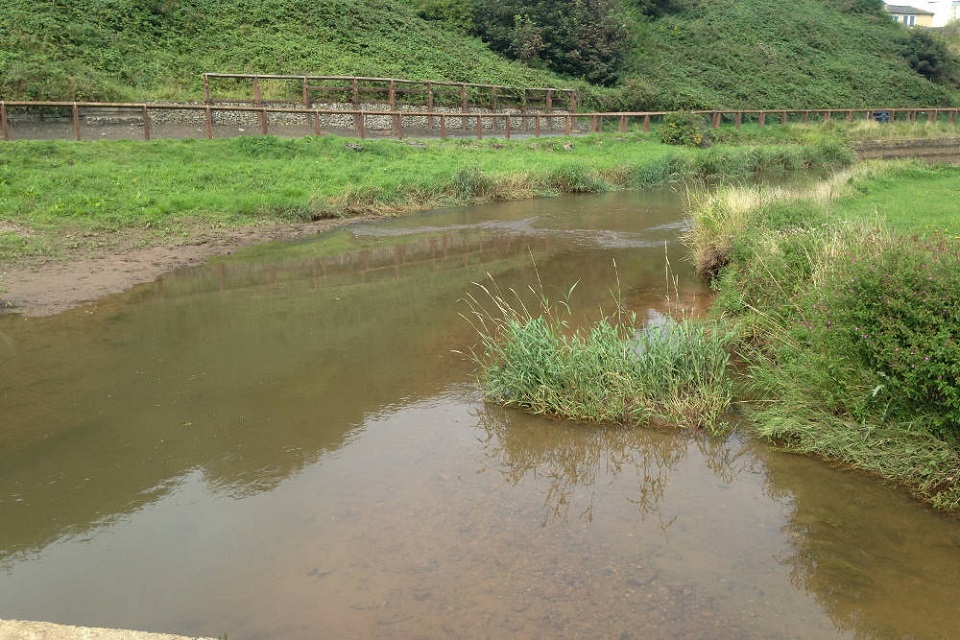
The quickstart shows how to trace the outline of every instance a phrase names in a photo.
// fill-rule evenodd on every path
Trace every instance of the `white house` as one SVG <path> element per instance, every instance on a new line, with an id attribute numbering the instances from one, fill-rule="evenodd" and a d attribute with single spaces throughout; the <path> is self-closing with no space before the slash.
<path id="1" fill-rule="evenodd" d="M 942 27 L 951 22 L 960 19 L 960 0 L 907 0 L 902 4 L 897 6 L 900 10 L 907 4 L 911 7 L 924 11 L 928 11 L 933 15 L 929 26 L 936 27 Z M 889 7 L 894 5 L 887 3 Z M 888 13 L 891 13 L 888 7 Z"/>

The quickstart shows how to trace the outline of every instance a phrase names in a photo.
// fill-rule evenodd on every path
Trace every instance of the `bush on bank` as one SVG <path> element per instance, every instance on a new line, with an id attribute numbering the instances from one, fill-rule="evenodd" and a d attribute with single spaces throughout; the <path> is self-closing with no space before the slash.
<path id="1" fill-rule="evenodd" d="M 795 451 L 814 454 L 865 469 L 902 484 L 938 508 L 960 508 L 960 320 L 960 290 L 954 285 L 960 264 L 960 239 L 916 224 L 917 232 L 891 231 L 879 220 L 848 219 L 842 213 L 852 194 L 869 192 L 871 185 L 916 167 L 870 165 L 803 192 L 784 193 L 732 189 L 705 200 L 693 211 L 694 229 L 687 237 L 718 289 L 717 311 L 745 326 L 737 349 L 746 363 L 739 394 L 752 400 L 751 422 L 758 434 Z M 952 195 L 936 193 L 935 185 L 927 184 L 931 200 Z"/>

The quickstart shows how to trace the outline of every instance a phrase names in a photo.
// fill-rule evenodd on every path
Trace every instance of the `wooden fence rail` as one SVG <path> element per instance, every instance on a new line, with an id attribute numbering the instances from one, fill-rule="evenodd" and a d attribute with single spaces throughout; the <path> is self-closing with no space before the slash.
<path id="1" fill-rule="evenodd" d="M 389 111 L 397 110 L 398 103 L 412 102 L 429 112 L 439 105 L 456 106 L 465 111 L 472 107 L 488 108 L 495 111 L 506 106 L 516 107 L 522 110 L 539 109 L 549 112 L 556 108 L 573 111 L 578 107 L 576 90 L 551 88 L 524 88 L 485 84 L 411 80 L 372 77 L 203 73 L 204 104 L 215 104 L 246 102 L 259 106 L 278 101 L 265 99 L 264 83 L 274 84 L 275 93 L 287 96 L 299 95 L 303 108 L 311 108 L 317 103 L 349 103 L 357 111 L 365 101 L 389 105 Z M 215 99 L 212 85 L 232 81 L 248 84 L 249 88 L 244 96 Z M 411 101 L 404 100 L 405 95 L 419 98 Z M 280 101 L 290 102 L 289 98 Z"/>
<path id="2" fill-rule="evenodd" d="M 136 136 L 148 141 L 158 129 L 170 124 L 170 119 L 159 116 L 164 110 L 194 113 L 188 125 L 192 132 L 202 131 L 205 138 L 253 133 L 289 136 L 319 135 L 333 133 L 364 138 L 373 136 L 403 138 L 413 133 L 418 137 L 474 136 L 479 139 L 487 135 L 509 137 L 514 136 L 569 135 L 601 131 L 626 133 L 631 130 L 649 131 L 653 123 L 661 121 L 670 112 L 660 111 L 638 112 L 555 113 L 424 111 L 371 110 L 346 110 L 292 107 L 195 104 L 0 101 L 0 136 L 3 140 L 28 139 L 31 135 L 21 137 L 17 129 L 27 123 L 26 130 L 42 121 L 68 122 L 74 139 L 81 140 L 84 127 L 109 128 L 111 121 L 122 122 L 138 131 Z M 707 110 L 694 112 L 715 128 L 725 125 L 739 127 L 747 123 L 762 127 L 777 124 L 828 122 L 833 119 L 852 120 L 949 122 L 956 123 L 959 108 L 927 108 L 760 110 Z M 250 130 L 244 129 L 243 114 L 255 117 L 255 127 Z M 234 114 L 230 122 L 224 123 L 225 114 Z M 33 112 L 34 120 L 21 116 Z M 340 125 L 322 125 L 336 120 Z M 94 124 L 82 124 L 87 119 L 92 119 Z"/>

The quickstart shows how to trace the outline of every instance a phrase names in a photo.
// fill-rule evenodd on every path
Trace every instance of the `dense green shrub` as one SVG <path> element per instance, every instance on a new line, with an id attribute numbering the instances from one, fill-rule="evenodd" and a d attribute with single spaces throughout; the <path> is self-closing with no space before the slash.
<path id="1" fill-rule="evenodd" d="M 810 299 L 802 321 L 805 338 L 840 356 L 852 358 L 867 370 L 874 373 L 878 382 L 871 394 L 881 403 L 885 417 L 909 422 L 923 415 L 939 435 L 960 445 L 960 288 L 955 280 L 960 270 L 960 242 L 955 238 L 936 235 L 928 238 L 896 239 L 883 249 L 878 258 L 862 259 L 852 256 L 838 265 L 815 296 Z"/>
<path id="2" fill-rule="evenodd" d="M 479 35 L 494 51 L 532 66 L 541 66 L 566 75 L 583 78 L 596 84 L 611 84 L 618 78 L 620 64 L 628 46 L 628 33 L 617 16 L 619 5 L 617 0 L 536 0 L 532 2 L 519 0 L 477 0 L 475 22 Z"/>
<path id="3" fill-rule="evenodd" d="M 909 29 L 900 44 L 900 53 L 913 69 L 918 73 L 932 81 L 956 86 L 960 78 L 960 61 L 952 52 L 944 40 L 927 29 Z"/>
<path id="4" fill-rule="evenodd" d="M 661 132 L 661 141 L 666 144 L 699 147 L 709 147 L 712 141 L 709 125 L 706 117 L 691 112 L 681 113 L 668 114 L 664 116 Z"/>

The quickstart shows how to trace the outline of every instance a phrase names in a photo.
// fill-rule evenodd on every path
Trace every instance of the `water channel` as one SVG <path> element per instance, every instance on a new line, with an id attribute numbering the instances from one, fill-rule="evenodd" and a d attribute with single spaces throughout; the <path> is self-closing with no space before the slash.
<path id="1" fill-rule="evenodd" d="M 356 638 L 946 638 L 960 628 L 960 524 L 924 509 L 894 487 L 817 461 L 774 451 L 738 434 L 721 440 L 697 434 L 576 425 L 505 410 L 482 402 L 470 363 L 457 353 L 475 342 L 461 299 L 489 274 L 503 287 L 541 283 L 548 295 L 561 296 L 578 280 L 571 302 L 584 322 L 613 310 L 615 293 L 644 319 L 661 319 L 670 295 L 695 312 L 709 293 L 691 274 L 678 238 L 684 226 L 677 197 L 669 193 L 623 193 L 504 204 L 437 212 L 342 229 L 303 243 L 258 247 L 59 316 L 39 319 L 0 317 L 0 617 L 243 639 Z"/>

